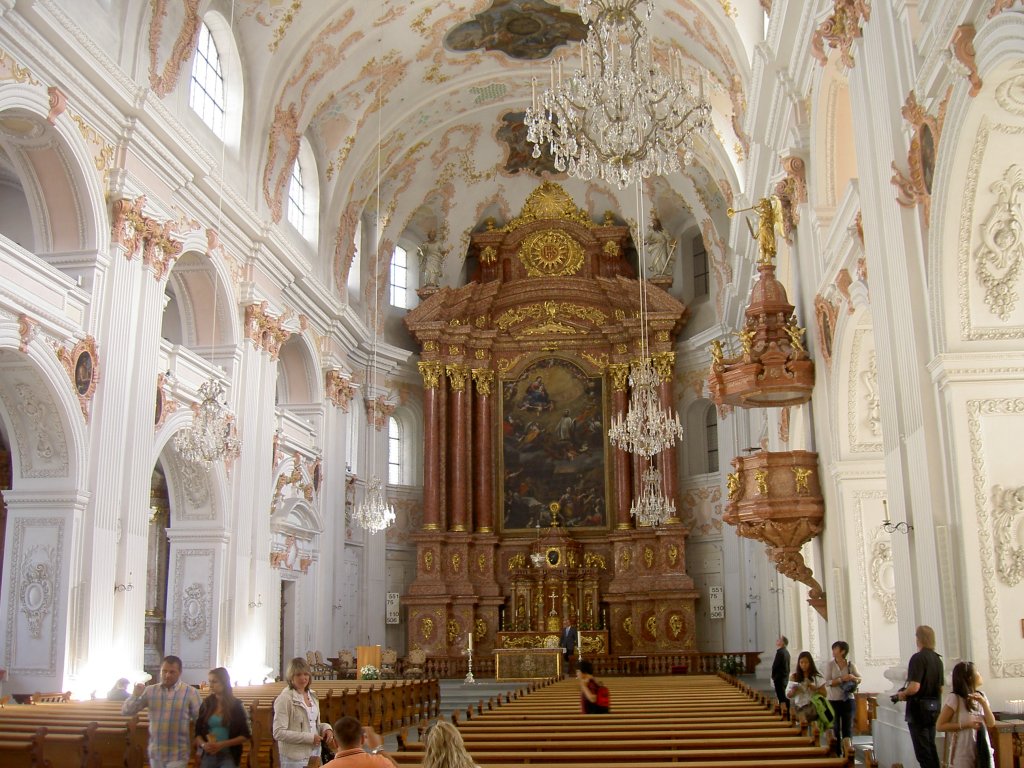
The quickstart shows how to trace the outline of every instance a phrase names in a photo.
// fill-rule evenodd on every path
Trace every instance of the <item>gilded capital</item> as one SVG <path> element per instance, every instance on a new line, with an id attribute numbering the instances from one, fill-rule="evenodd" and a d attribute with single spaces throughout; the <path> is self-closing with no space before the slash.
<path id="1" fill-rule="evenodd" d="M 467 380 L 469 376 L 469 370 L 467 366 L 459 364 L 448 364 L 446 367 L 446 373 L 449 379 L 452 389 L 459 392 L 464 391 L 466 386 Z"/>
<path id="2" fill-rule="evenodd" d="M 626 391 L 629 369 L 627 364 L 618 363 L 608 364 L 607 369 L 611 379 L 613 391 L 618 392 L 622 392 Z"/>
<path id="3" fill-rule="evenodd" d="M 671 381 L 673 373 L 675 357 L 675 353 L 670 351 L 657 353 L 652 356 L 652 362 L 661 382 L 663 383 Z"/>
<path id="4" fill-rule="evenodd" d="M 422 361 L 418 363 L 418 369 L 423 379 L 425 389 L 436 389 L 439 385 L 442 372 L 442 364 L 435 361 Z"/>
<path id="5" fill-rule="evenodd" d="M 475 368 L 471 371 L 473 380 L 476 384 L 478 393 L 483 396 L 489 396 L 492 392 L 492 387 L 494 379 L 494 371 L 487 368 Z"/>

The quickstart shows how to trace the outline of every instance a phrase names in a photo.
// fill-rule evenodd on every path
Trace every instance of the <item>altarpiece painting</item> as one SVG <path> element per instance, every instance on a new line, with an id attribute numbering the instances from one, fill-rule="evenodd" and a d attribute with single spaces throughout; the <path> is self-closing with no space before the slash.
<path id="1" fill-rule="evenodd" d="M 552 522 L 550 504 L 558 501 L 560 524 L 570 528 L 603 529 L 608 528 L 605 421 L 605 403 L 602 378 L 589 376 L 578 366 L 565 358 L 547 357 L 528 365 L 517 377 L 502 381 L 501 414 L 502 438 L 501 460 L 502 494 L 502 530 L 529 529 L 537 526 L 548 527 Z"/>

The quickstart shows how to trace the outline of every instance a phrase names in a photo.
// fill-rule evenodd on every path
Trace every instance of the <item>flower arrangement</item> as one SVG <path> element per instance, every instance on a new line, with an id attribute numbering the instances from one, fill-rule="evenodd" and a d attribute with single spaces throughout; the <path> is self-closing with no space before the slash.
<path id="1" fill-rule="evenodd" d="M 376 666 L 370 665 L 365 665 L 359 669 L 360 678 L 364 680 L 380 680 L 380 671 Z"/>

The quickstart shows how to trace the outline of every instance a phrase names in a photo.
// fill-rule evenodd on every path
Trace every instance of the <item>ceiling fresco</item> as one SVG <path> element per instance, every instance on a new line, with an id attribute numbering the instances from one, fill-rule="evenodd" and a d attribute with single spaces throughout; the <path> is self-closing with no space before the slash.
<path id="1" fill-rule="evenodd" d="M 557 47 L 570 41 L 578 43 L 585 38 L 587 29 L 578 14 L 566 12 L 544 0 L 493 0 L 491 7 L 475 15 L 473 19 L 458 25 L 445 36 L 445 46 L 453 51 L 466 52 L 479 49 L 500 51 L 513 58 L 527 60 L 541 59 L 549 55 Z"/>
<path id="2" fill-rule="evenodd" d="M 601 182 L 586 182 L 555 173 L 548 158 L 533 159 L 521 120 L 531 98 L 531 82 L 547 83 L 552 60 L 561 60 L 569 73 L 578 67 L 578 42 L 586 32 L 578 16 L 578 0 L 341 0 L 325 3 L 308 0 L 236 0 L 233 33 L 246 82 L 241 161 L 260 168 L 255 190 L 275 218 L 281 218 L 290 170 L 304 137 L 316 156 L 321 184 L 321 253 L 329 254 L 323 277 L 342 289 L 354 254 L 353 238 L 357 221 L 380 221 L 379 242 L 415 248 L 434 225 L 453 251 L 445 266 L 445 282 L 453 285 L 464 270 L 461 257 L 471 231 L 482 227 L 484 218 L 518 210 L 540 180 L 551 177 L 598 220 L 610 208 L 620 220 L 649 220 L 635 209 L 635 189 L 617 190 Z M 724 209 L 740 189 L 745 170 L 743 125 L 752 50 L 765 20 L 758 0 L 656 0 L 651 26 L 654 60 L 667 65 L 669 55 L 681 55 L 683 75 L 695 88 L 701 76 L 713 105 L 713 128 L 698 144 L 696 165 L 669 177 L 645 182 L 648 201 L 656 200 L 663 222 L 677 231 L 692 227 L 728 230 Z M 195 0 L 154 0 L 149 37 L 155 48 L 150 74 L 172 71 L 178 33 L 203 4 Z M 361 270 L 375 269 L 371 256 L 360 260 Z M 214 3 L 204 16 L 212 17 L 225 3 Z"/>

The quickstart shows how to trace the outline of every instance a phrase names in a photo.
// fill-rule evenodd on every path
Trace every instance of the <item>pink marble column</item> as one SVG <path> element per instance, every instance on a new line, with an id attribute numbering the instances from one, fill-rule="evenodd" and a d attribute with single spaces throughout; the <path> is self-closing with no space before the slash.
<path id="1" fill-rule="evenodd" d="M 674 443 L 658 455 L 658 465 L 661 475 L 661 488 L 665 498 L 673 502 L 676 506 L 677 512 L 679 503 L 677 496 L 678 483 L 677 474 L 677 451 L 676 444 Z M 660 403 L 667 413 L 675 412 L 672 387 L 672 377 L 675 353 L 671 352 L 663 352 L 654 356 L 654 364 L 660 380 L 659 391 Z M 678 517 L 674 516 L 668 522 L 679 522 Z"/>
<path id="2" fill-rule="evenodd" d="M 494 513 L 493 490 L 495 461 L 493 455 L 492 393 L 494 378 L 494 372 L 488 368 L 472 369 L 472 377 L 476 385 L 474 403 L 475 408 L 473 466 L 474 476 L 474 506 L 476 530 L 480 533 L 494 533 Z"/>
<path id="3" fill-rule="evenodd" d="M 466 388 L 470 370 L 462 364 L 449 364 L 446 369 L 451 389 L 449 400 L 450 439 L 449 474 L 450 481 L 449 492 L 450 505 L 449 530 L 455 532 L 463 532 L 467 530 L 467 435 Z"/>
<path id="4" fill-rule="evenodd" d="M 632 475 L 630 463 L 630 454 L 612 445 L 611 456 L 613 472 L 615 527 L 620 530 L 633 528 L 630 513 L 630 506 L 632 498 Z M 628 406 L 627 380 L 629 368 L 627 364 L 610 364 L 608 369 L 612 387 L 612 418 L 624 417 Z"/>
<path id="5" fill-rule="evenodd" d="M 424 494 L 423 531 L 439 531 L 440 523 L 441 476 L 440 469 L 440 444 L 444 434 L 439 420 L 438 395 L 442 366 L 437 362 L 420 362 L 418 366 L 424 382 Z"/>

